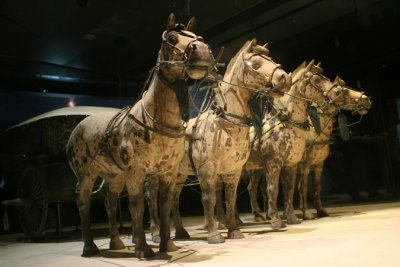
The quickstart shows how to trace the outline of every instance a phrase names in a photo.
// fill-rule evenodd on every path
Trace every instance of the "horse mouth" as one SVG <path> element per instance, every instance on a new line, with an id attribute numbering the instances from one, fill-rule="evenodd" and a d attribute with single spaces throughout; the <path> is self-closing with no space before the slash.
<path id="1" fill-rule="evenodd" d="M 191 79 L 201 79 L 207 76 L 210 66 L 209 64 L 204 65 L 202 64 L 189 64 L 186 69 L 186 71 L 188 75 Z"/>
<path id="2" fill-rule="evenodd" d="M 282 97 L 284 94 L 284 88 L 280 87 L 271 87 L 271 88 L 268 92 L 267 94 L 273 97 Z"/>
<path id="3" fill-rule="evenodd" d="M 271 94 L 275 95 L 279 97 L 283 96 L 284 94 L 284 93 L 281 89 L 277 89 L 273 88 L 271 91 Z"/>

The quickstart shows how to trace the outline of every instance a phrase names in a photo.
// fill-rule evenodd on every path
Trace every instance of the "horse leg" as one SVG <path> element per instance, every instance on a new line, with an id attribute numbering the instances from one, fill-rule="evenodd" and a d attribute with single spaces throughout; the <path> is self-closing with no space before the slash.
<path id="1" fill-rule="evenodd" d="M 281 169 L 280 165 L 272 163 L 273 162 L 268 162 L 266 165 L 264 170 L 266 179 L 266 189 L 268 197 L 268 217 L 271 222 L 271 227 L 274 229 L 280 229 L 286 227 L 285 223 L 283 222 L 278 213 L 277 204 L 278 195 L 279 191 L 279 178 Z"/>
<path id="2" fill-rule="evenodd" d="M 294 213 L 293 202 L 293 198 L 295 181 L 297 168 L 297 165 L 286 167 L 281 169 L 281 180 L 282 182 L 285 201 L 284 208 L 284 216 L 286 217 L 288 225 L 289 224 L 298 224 L 301 222 Z"/>
<path id="3" fill-rule="evenodd" d="M 148 207 L 149 211 L 150 223 L 150 230 L 152 238 L 153 243 L 160 243 L 160 238 L 159 231 L 160 233 L 159 224 L 160 226 L 158 211 L 158 201 L 159 181 L 159 177 L 155 175 L 147 175 L 147 176 L 145 180 L 145 197 Z"/>
<path id="4" fill-rule="evenodd" d="M 154 256 L 155 254 L 146 241 L 144 229 L 143 224 L 144 202 L 144 194 L 143 196 L 144 185 L 145 173 L 141 171 L 133 171 L 130 175 L 126 180 L 126 184 L 129 197 L 129 210 L 131 214 L 132 220 L 132 230 L 133 234 L 132 241 L 135 245 L 135 257 L 140 258 L 146 258 Z"/>
<path id="5" fill-rule="evenodd" d="M 207 239 L 209 244 L 216 244 L 225 242 L 224 238 L 217 229 L 215 219 L 214 213 L 216 201 L 216 191 L 217 177 L 215 173 L 215 165 L 211 162 L 206 162 L 202 167 L 198 169 L 200 175 L 198 176 L 201 188 L 202 194 L 202 201 L 204 212 L 205 223 L 205 227 L 208 231 L 208 235 Z"/>
<path id="6" fill-rule="evenodd" d="M 323 162 L 315 166 L 313 179 L 314 193 L 314 206 L 317 211 L 317 216 L 320 217 L 325 217 L 329 216 L 329 213 L 323 208 L 321 198 L 321 183 L 323 168 L 324 162 Z"/>
<path id="7" fill-rule="evenodd" d="M 303 220 L 310 220 L 314 219 L 314 215 L 312 213 L 308 211 L 308 202 L 307 198 L 308 192 L 307 194 L 308 188 L 308 180 L 310 169 L 305 163 L 301 163 L 299 164 L 298 165 L 298 174 L 299 178 L 298 187 L 300 203 L 300 208 L 302 212 L 303 216 Z"/>
<path id="8" fill-rule="evenodd" d="M 217 228 L 221 230 L 226 229 L 226 217 L 225 210 L 223 202 L 223 195 L 224 185 L 221 179 L 221 177 L 218 177 L 216 188 L 216 209 L 217 219 L 219 223 Z"/>
<path id="9" fill-rule="evenodd" d="M 159 198 L 160 220 L 160 239 L 161 237 L 159 248 L 160 252 L 169 252 L 178 250 L 178 249 L 171 239 L 170 234 L 170 219 L 171 211 L 172 195 L 174 192 L 175 187 L 175 183 L 178 172 L 176 167 L 176 170 L 172 171 L 160 176 L 159 183 Z"/>
<path id="10" fill-rule="evenodd" d="M 244 238 L 244 236 L 238 228 L 236 222 L 235 215 L 236 211 L 237 188 L 239 183 L 240 177 L 240 172 L 233 174 L 227 175 L 223 175 L 225 187 L 226 212 L 226 223 L 228 230 L 228 238 L 235 239 Z"/>
<path id="11" fill-rule="evenodd" d="M 94 244 L 93 237 L 91 231 L 90 215 L 91 195 L 94 183 L 97 177 L 97 173 L 89 171 L 89 175 L 83 178 L 78 176 L 79 182 L 77 186 L 78 194 L 76 201 L 80 216 L 82 227 L 82 237 L 84 244 L 82 256 L 86 257 L 94 255 L 99 254 L 99 250 L 95 243 Z"/>
<path id="12" fill-rule="evenodd" d="M 107 187 L 107 194 L 104 201 L 106 208 L 108 216 L 109 225 L 110 239 L 110 250 L 118 250 L 126 248 L 124 244 L 120 238 L 117 221 L 116 214 L 119 196 L 125 184 L 125 181 L 123 175 L 119 175 L 111 179 Z"/>
<path id="13" fill-rule="evenodd" d="M 181 174 L 178 174 L 177 181 L 173 195 L 172 206 L 172 211 L 174 223 L 175 231 L 175 238 L 180 239 L 189 239 L 190 237 L 189 233 L 186 230 L 183 226 L 182 218 L 181 218 L 179 206 L 180 195 L 184 186 L 187 177 Z"/>
<path id="14" fill-rule="evenodd" d="M 265 221 L 265 219 L 261 214 L 261 213 L 257 198 L 259 185 L 260 184 L 261 176 L 256 173 L 251 173 L 249 176 L 249 183 L 247 187 L 247 189 L 249 193 L 251 206 L 252 212 L 254 215 L 254 221 L 257 222 L 261 222 Z"/>

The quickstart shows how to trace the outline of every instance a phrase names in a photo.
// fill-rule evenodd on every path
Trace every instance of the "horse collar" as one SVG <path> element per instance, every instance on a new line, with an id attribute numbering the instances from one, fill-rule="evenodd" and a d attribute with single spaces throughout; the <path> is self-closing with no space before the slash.
<path id="1" fill-rule="evenodd" d="M 156 71 L 158 79 L 168 87 L 168 88 L 173 90 L 177 98 L 178 103 L 180 112 L 182 119 L 184 122 L 188 122 L 190 116 L 189 95 L 188 89 L 187 86 L 187 80 L 183 78 L 181 78 L 177 79 L 174 83 L 172 83 L 165 78 L 160 72 L 158 68 L 157 67 Z"/>

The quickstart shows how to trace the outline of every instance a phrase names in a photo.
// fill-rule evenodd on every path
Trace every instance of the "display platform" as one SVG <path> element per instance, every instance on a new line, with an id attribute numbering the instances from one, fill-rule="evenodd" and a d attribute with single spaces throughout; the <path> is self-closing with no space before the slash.
<path id="1" fill-rule="evenodd" d="M 59 267 L 68 266 L 179 266 L 294 266 L 298 267 L 305 266 L 341 266 L 383 266 L 387 267 L 400 265 L 400 254 L 398 249 L 400 241 L 400 201 L 383 202 L 358 205 L 343 205 L 326 208 L 332 216 L 309 221 L 303 221 L 298 225 L 290 225 L 286 228 L 281 230 L 272 230 L 269 223 L 254 223 L 251 214 L 240 214 L 245 226 L 240 229 L 245 234 L 245 239 L 228 240 L 224 243 L 215 245 L 207 244 L 206 231 L 202 229 L 203 217 L 184 217 L 184 222 L 191 236 L 191 240 L 175 240 L 175 244 L 181 248 L 177 251 L 166 254 L 158 252 L 157 245 L 151 242 L 150 234 L 147 233 L 148 242 L 156 252 L 156 256 L 148 259 L 138 259 L 133 257 L 134 247 L 131 242 L 130 228 L 123 229 L 122 233 L 123 240 L 128 248 L 121 251 L 114 251 L 108 250 L 108 233 L 105 225 L 94 225 L 95 242 L 101 250 L 101 255 L 89 258 L 84 258 L 80 256 L 83 244 L 80 240 L 79 231 L 72 229 L 63 229 L 62 237 L 56 237 L 54 233 L 48 233 L 48 238 L 40 243 L 31 243 L 23 240 L 23 234 L 0 235 L 0 266 L 55 266 Z M 128 226 L 130 222 L 125 222 L 123 226 Z M 222 233 L 226 237 L 226 230 Z"/>

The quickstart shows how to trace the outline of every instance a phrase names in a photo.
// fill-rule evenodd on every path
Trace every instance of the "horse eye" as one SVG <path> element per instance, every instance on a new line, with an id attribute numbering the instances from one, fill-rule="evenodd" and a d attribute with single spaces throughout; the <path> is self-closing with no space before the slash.
<path id="1" fill-rule="evenodd" d="M 178 41 L 178 40 L 177 36 L 171 34 L 171 36 L 170 34 L 167 38 L 167 42 L 173 45 L 175 45 Z"/>
<path id="2" fill-rule="evenodd" d="M 257 61 L 259 60 L 255 60 L 251 62 L 253 63 L 251 64 L 253 69 L 258 70 L 261 66 L 261 62 Z"/>

